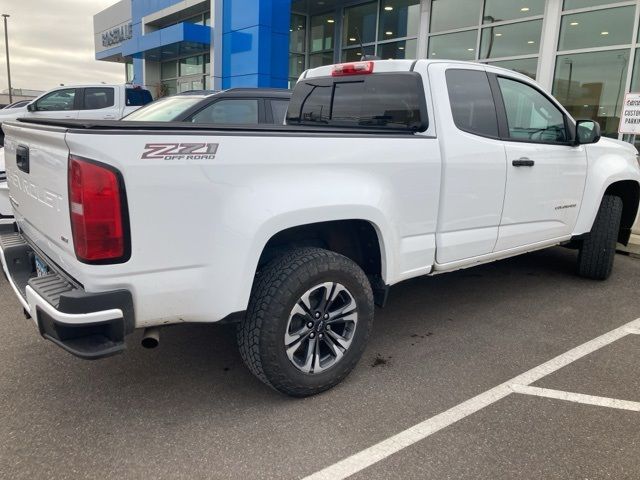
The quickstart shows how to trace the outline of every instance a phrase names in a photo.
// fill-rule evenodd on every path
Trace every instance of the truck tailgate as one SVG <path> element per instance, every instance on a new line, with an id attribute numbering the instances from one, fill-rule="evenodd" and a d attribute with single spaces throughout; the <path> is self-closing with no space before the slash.
<path id="1" fill-rule="evenodd" d="M 65 141 L 66 129 L 59 127 L 43 127 L 36 125 L 19 125 L 14 123 L 2 125 L 6 135 L 5 146 L 5 161 L 11 201 L 18 224 L 27 238 L 38 248 L 57 263 L 64 264 L 63 257 L 74 256 L 69 210 L 67 179 L 69 150 Z"/>

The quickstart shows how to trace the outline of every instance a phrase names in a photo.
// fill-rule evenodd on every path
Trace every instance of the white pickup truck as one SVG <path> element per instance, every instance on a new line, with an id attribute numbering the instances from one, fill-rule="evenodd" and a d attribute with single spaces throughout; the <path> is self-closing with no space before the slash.
<path id="1" fill-rule="evenodd" d="M 526 76 L 491 66 L 463 62 L 395 60 L 343 64 L 307 70 L 297 82 L 284 126 L 213 126 L 178 123 L 55 121 L 27 120 L 6 125 L 6 167 L 16 220 L 0 237 L 2 266 L 20 302 L 43 336 L 80 357 L 96 358 L 122 352 L 127 334 L 144 327 L 143 344 L 157 345 L 159 327 L 184 322 L 238 322 L 238 346 L 249 369 L 267 385 L 292 396 L 306 396 L 331 388 L 347 376 L 361 356 L 372 328 L 374 304 L 383 305 L 390 286 L 410 278 L 452 271 L 556 245 L 578 248 L 577 274 L 605 280 L 612 270 L 616 241 L 627 243 L 640 199 L 640 172 L 634 146 L 601 136 L 594 121 L 574 121 L 558 102 Z"/>
<path id="2" fill-rule="evenodd" d="M 4 153 L 2 147 L 4 140 L 4 133 L 2 129 L 2 123 L 22 118 L 34 118 L 43 119 L 47 118 L 66 119 L 120 119 L 154 100 L 148 90 L 132 85 L 113 85 L 97 84 L 80 86 L 65 86 L 50 90 L 28 104 L 21 107 L 0 110 L 0 224 L 11 218 L 9 205 L 8 188 L 4 176 Z"/>
<path id="3" fill-rule="evenodd" d="M 22 107 L 0 110 L 0 125 L 5 122 L 21 118 L 90 119 L 111 119 L 116 120 L 133 112 L 139 108 L 153 101 L 151 94 L 148 90 L 137 86 L 129 85 L 116 85 L 97 84 L 93 85 L 69 86 L 58 87 L 49 91 Z M 0 132 L 0 146 L 2 143 L 2 132 Z"/>

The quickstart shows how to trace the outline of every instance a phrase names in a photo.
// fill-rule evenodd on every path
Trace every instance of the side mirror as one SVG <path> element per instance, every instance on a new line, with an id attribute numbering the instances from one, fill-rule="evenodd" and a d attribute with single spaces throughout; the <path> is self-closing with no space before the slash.
<path id="1" fill-rule="evenodd" d="M 27 105 L 27 109 L 29 112 L 33 112 L 37 110 L 36 109 L 35 103 L 31 103 Z"/>
<path id="2" fill-rule="evenodd" d="M 600 127 L 598 123 L 592 120 L 577 120 L 576 127 L 574 145 L 589 144 L 597 143 L 601 137 L 601 131 Z"/>

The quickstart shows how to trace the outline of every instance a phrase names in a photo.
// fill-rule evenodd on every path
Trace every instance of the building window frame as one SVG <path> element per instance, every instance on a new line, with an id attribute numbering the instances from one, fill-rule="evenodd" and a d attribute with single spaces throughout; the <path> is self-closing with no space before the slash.
<path id="1" fill-rule="evenodd" d="M 512 60 L 537 59 L 537 66 L 536 77 L 538 76 L 541 59 L 542 42 L 545 34 L 545 17 L 544 13 L 531 15 L 518 18 L 485 23 L 486 0 L 483 0 L 480 10 L 477 24 L 473 26 L 469 26 L 432 32 L 430 27 L 432 7 L 432 0 L 428 0 L 429 12 L 429 23 L 427 33 L 427 43 L 425 51 L 424 58 L 431 59 L 430 53 L 431 39 L 437 36 L 456 33 L 472 32 L 476 32 L 476 39 L 472 61 L 488 64 L 499 62 Z M 533 53 L 486 58 L 481 56 L 481 43 L 484 30 L 490 30 L 499 27 L 513 25 L 532 21 L 542 21 L 540 38 L 538 40 L 538 53 Z"/>
<path id="2" fill-rule="evenodd" d="M 585 53 L 591 53 L 611 51 L 628 51 L 627 70 L 624 85 L 622 89 L 624 94 L 630 91 L 634 74 L 640 75 L 640 72 L 634 72 L 634 67 L 636 60 L 636 56 L 640 54 L 640 37 L 638 31 L 640 27 L 640 0 L 633 0 L 621 1 L 586 7 L 564 10 L 564 0 L 555 0 L 560 2 L 560 16 L 555 34 L 554 54 L 549 60 L 552 64 L 551 85 L 548 86 L 551 92 L 556 75 L 557 61 L 559 56 Z M 560 33 L 562 26 L 562 21 L 565 16 L 581 13 L 589 13 L 630 6 L 634 6 L 634 20 L 632 30 L 632 34 L 630 43 L 617 44 L 599 47 L 591 47 L 561 50 L 559 45 Z M 621 134 L 617 134 L 617 138 L 620 140 L 632 141 L 631 136 Z M 620 107 L 622 107 L 622 101 Z"/>

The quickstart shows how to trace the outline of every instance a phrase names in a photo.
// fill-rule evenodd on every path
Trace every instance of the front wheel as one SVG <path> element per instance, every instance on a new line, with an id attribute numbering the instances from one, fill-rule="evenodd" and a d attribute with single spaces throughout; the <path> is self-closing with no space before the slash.
<path id="1" fill-rule="evenodd" d="M 259 274 L 253 289 L 246 318 L 238 327 L 238 341 L 242 358 L 250 370 L 264 383 L 281 392 L 292 396 L 301 397 L 317 394 L 338 384 L 351 372 L 362 355 L 372 327 L 374 308 L 372 289 L 366 275 L 358 265 L 344 256 L 318 248 L 302 248 L 293 250 L 270 262 Z"/>
<path id="2" fill-rule="evenodd" d="M 612 272 L 623 207 L 623 203 L 620 197 L 605 194 L 601 204 L 589 236 L 584 240 L 579 250 L 577 271 L 580 276 L 598 280 L 606 280 Z"/>

